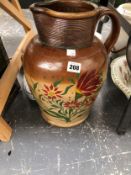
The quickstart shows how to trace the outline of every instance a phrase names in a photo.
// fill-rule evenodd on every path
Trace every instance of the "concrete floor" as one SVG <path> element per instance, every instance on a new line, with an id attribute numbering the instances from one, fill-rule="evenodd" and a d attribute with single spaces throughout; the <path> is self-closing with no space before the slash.
<path id="1" fill-rule="evenodd" d="M 21 90 L 6 114 L 6 119 L 11 121 L 10 122 L 14 132 L 11 141 L 8 143 L 0 143 L 0 175 L 131 175 L 131 126 L 125 136 L 118 136 L 115 131 L 121 115 L 127 102 L 126 98 L 124 96 L 113 84 L 110 77 L 110 73 L 108 73 L 108 77 L 93 107 L 89 117 L 84 123 L 76 127 L 67 129 L 54 127 L 46 123 L 42 118 L 40 112 L 36 103 L 29 100 Z M 23 29 L 1 10 L 0 11 L 0 34 L 2 37 L 9 55 L 12 55 L 23 34 Z M 31 19 L 30 13 L 26 13 L 27 17 Z"/>

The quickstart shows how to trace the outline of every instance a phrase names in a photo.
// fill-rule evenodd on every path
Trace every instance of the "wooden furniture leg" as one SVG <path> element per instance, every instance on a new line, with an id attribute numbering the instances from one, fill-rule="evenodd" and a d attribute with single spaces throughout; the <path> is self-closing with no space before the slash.
<path id="1" fill-rule="evenodd" d="M 0 92 L 3 92 L 0 95 L 0 115 L 2 115 L 2 112 L 6 103 L 11 90 L 14 83 L 16 79 L 16 77 L 22 65 L 21 58 L 24 51 L 29 42 L 32 38 L 34 36 L 34 32 L 33 31 L 29 31 L 25 36 L 15 53 L 12 59 L 9 64 L 0 80 Z M 8 141 L 10 139 L 11 133 L 12 132 L 10 127 L 9 126 L 4 120 L 4 123 L 2 118 L 0 121 L 0 140 L 5 141 Z M 3 136 L 3 132 L 8 133 L 7 137 L 6 138 Z M 10 131 L 10 135 L 9 133 Z M 3 139 L 4 137 L 4 140 Z"/>
<path id="2" fill-rule="evenodd" d="M 10 61 L 10 60 L 8 56 L 2 41 L 1 36 L 0 39 L 0 78 L 1 78 L 8 65 Z M 11 92 L 7 101 L 3 112 L 2 111 L 2 116 L 5 114 L 12 102 L 14 100 L 20 89 L 20 86 L 17 79 L 14 84 L 12 90 L 11 88 Z"/>
<path id="3" fill-rule="evenodd" d="M 1 115 L 0 118 L 0 139 L 4 142 L 5 142 L 9 141 L 12 133 L 12 129 L 11 128 L 7 123 L 2 117 Z"/>
<path id="4" fill-rule="evenodd" d="M 10 2 L 7 0 L 0 0 L 0 5 L 2 8 L 3 9 L 14 18 L 21 24 L 22 24 L 26 31 L 29 31 L 31 28 L 30 24 L 26 19 L 20 10 L 18 6 L 18 1 L 15 0 L 15 5 Z M 17 1 L 17 5 L 16 3 Z"/>
<path id="5" fill-rule="evenodd" d="M 6 103 L 12 88 L 15 81 L 18 73 L 22 65 L 21 58 L 26 47 L 32 38 L 35 34 L 32 30 L 31 27 L 30 23 L 28 22 L 24 16 L 24 15 L 20 6 L 18 0 L 11 0 L 11 2 L 8 0 L 0 0 L 0 7 L 4 10 L 22 25 L 26 33 L 26 34 L 23 39 L 16 51 L 10 62 L 2 76 L 0 80 L 0 117 L 1 115 L 2 117 L 2 112 L 4 111 L 5 105 Z M 11 136 L 12 130 L 11 128 L 3 118 L 1 117 L 0 118 L 0 140 L 4 141 L 9 141 Z"/>
<path id="6" fill-rule="evenodd" d="M 11 1 L 13 5 L 17 8 L 23 17 L 24 17 L 24 15 L 19 3 L 18 0 L 13 0 Z M 23 26 L 26 33 L 27 28 L 26 27 L 26 26 Z M 29 26 L 30 28 L 30 23 Z"/>

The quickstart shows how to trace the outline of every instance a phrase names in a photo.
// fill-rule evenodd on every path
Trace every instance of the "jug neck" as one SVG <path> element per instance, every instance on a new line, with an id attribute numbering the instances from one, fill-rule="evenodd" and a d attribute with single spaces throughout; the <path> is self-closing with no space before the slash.
<path id="1" fill-rule="evenodd" d="M 76 0 L 69 0 L 71 1 L 63 0 L 54 0 L 56 1 L 48 2 L 36 3 L 31 5 L 30 8 L 33 14 L 37 30 L 38 30 L 39 37 L 42 42 L 48 46 L 59 48 L 78 48 L 89 47 L 91 44 L 94 36 L 95 28 L 99 14 L 99 10 L 98 10 L 96 5 L 92 3 L 90 3 L 86 1 Z"/>

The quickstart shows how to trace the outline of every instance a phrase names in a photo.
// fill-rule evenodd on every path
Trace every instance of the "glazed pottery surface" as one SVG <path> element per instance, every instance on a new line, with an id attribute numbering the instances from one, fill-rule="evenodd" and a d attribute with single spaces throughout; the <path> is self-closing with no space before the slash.
<path id="1" fill-rule="evenodd" d="M 38 31 L 38 35 L 33 38 L 29 44 L 24 54 L 23 63 L 25 76 L 31 91 L 39 105 L 44 119 L 51 124 L 62 127 L 69 127 L 77 125 L 84 121 L 88 116 L 91 106 L 95 99 L 106 77 L 107 67 L 107 55 L 115 43 L 119 34 L 119 23 L 115 14 L 110 10 L 106 8 L 97 8 L 94 4 L 84 1 L 76 1 L 72 0 L 70 1 L 60 0 L 47 3 L 38 3 L 34 4 L 30 7 L 32 11 Z M 104 15 L 108 15 L 111 17 L 113 24 L 112 32 L 104 44 L 96 37 L 94 37 L 95 26 L 99 18 Z"/>
<path id="2" fill-rule="evenodd" d="M 117 52 L 122 50 L 126 48 L 128 41 L 129 37 L 128 35 L 122 27 L 121 26 L 120 34 L 118 39 L 114 47 L 114 51 Z M 131 24 L 131 3 L 123 3 L 125 4 L 121 4 L 117 9 L 117 10 L 128 22 L 129 23 Z"/>

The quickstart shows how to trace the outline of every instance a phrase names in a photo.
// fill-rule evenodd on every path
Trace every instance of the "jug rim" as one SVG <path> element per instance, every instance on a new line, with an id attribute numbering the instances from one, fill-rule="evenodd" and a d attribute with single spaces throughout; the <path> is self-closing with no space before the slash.
<path id="1" fill-rule="evenodd" d="M 54 1 L 46 2 L 40 2 L 34 3 L 29 7 L 32 12 L 37 13 L 41 13 L 46 14 L 50 16 L 58 18 L 71 19 L 81 19 L 89 17 L 92 17 L 96 15 L 99 11 L 97 7 L 98 7 L 97 5 L 91 2 L 90 2 L 83 0 L 82 1 L 78 0 L 79 1 L 73 0 L 68 1 L 66 0 L 52 0 Z M 78 12 L 69 12 L 71 11 L 65 12 L 61 11 L 52 9 L 53 8 L 49 8 L 48 6 L 55 5 L 57 2 L 57 6 L 59 2 L 59 5 L 63 3 L 64 6 L 64 4 L 67 5 L 71 5 L 71 3 L 73 8 L 73 5 L 77 5 L 79 6 L 85 5 L 89 8 L 86 12 L 86 10 L 81 12 L 82 11 Z"/>

